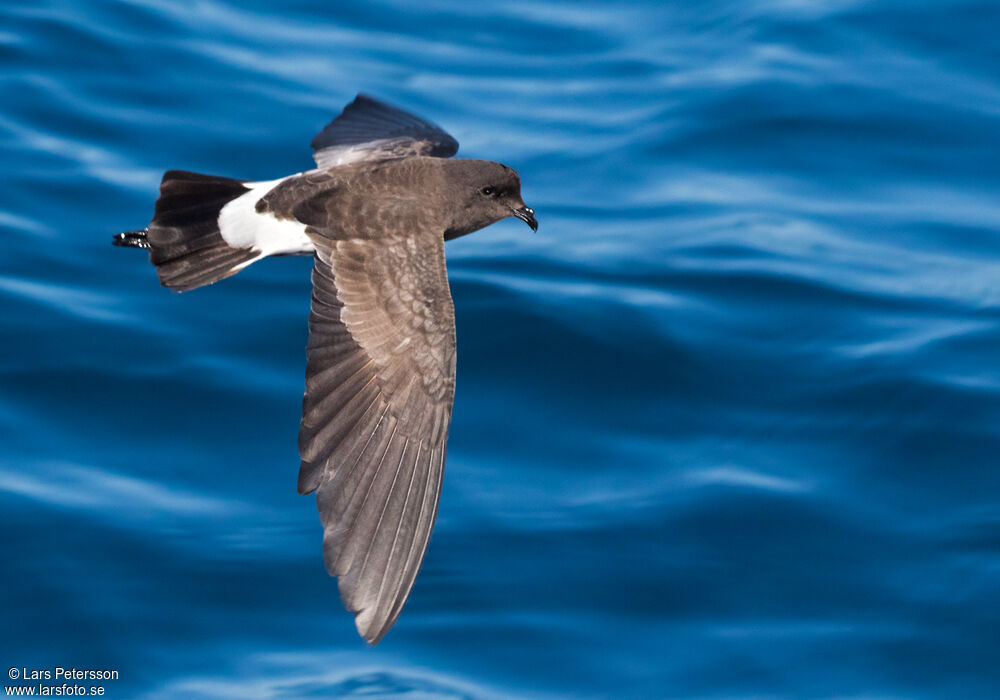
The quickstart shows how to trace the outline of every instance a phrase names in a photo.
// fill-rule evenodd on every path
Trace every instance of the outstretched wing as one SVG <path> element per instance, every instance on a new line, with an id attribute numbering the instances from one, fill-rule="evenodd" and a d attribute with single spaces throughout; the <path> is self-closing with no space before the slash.
<path id="1" fill-rule="evenodd" d="M 330 575 L 337 576 L 344 605 L 354 612 L 358 632 L 371 643 L 377 643 L 394 623 L 410 591 L 427 546 L 438 505 L 454 391 L 456 346 L 453 308 L 445 266 L 443 237 L 430 235 L 378 240 L 332 240 L 313 234 L 317 252 L 312 275 L 313 287 L 305 393 L 299 441 L 301 460 L 299 492 L 315 492 L 324 530 L 324 558 Z"/>
<path id="2" fill-rule="evenodd" d="M 314 158 L 321 169 L 362 160 L 381 160 L 419 155 L 451 158 L 458 150 L 458 142 L 438 126 L 417 116 L 359 93 L 351 104 L 313 139 Z"/>

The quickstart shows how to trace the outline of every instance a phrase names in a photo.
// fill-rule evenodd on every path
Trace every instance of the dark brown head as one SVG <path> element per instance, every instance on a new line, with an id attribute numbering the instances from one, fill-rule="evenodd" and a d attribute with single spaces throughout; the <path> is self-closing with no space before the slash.
<path id="1" fill-rule="evenodd" d="M 497 162 L 459 159 L 442 162 L 448 186 L 448 201 L 451 208 L 450 221 L 445 234 L 447 240 L 470 233 L 508 217 L 515 217 L 524 221 L 535 231 L 538 226 L 534 216 L 534 211 L 525 205 L 520 192 L 520 178 L 514 170 Z"/>

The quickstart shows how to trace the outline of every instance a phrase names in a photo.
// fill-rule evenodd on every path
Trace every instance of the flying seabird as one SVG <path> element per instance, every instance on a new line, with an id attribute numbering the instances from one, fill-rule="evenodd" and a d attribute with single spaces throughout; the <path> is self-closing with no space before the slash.
<path id="1" fill-rule="evenodd" d="M 265 257 L 276 255 L 314 255 L 303 412 L 299 435 L 300 469 L 297 488 L 301 494 L 315 493 L 324 530 L 323 549 L 327 572 L 337 577 L 344 606 L 354 612 L 357 630 L 368 643 L 377 644 L 395 622 L 411 589 L 428 544 L 439 501 L 455 384 L 456 338 L 454 312 L 445 263 L 444 242 L 515 216 L 537 230 L 534 212 L 521 199 L 519 176 L 513 169 L 492 161 L 455 159 L 458 141 L 433 123 L 364 95 L 360 95 L 312 140 L 316 169 L 272 181 L 253 182 L 176 170 L 164 173 L 152 220 L 147 229 L 116 234 L 114 245 L 146 249 L 164 287 L 182 292 L 214 283 Z"/>

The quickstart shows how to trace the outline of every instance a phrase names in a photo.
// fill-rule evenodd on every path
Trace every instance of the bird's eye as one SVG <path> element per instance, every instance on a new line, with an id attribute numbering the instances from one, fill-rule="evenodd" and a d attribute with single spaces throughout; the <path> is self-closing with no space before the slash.
<path id="1" fill-rule="evenodd" d="M 495 194 L 495 189 L 492 187 L 488 186 L 483 188 L 482 188 L 481 192 L 483 195 L 490 196 L 494 194 Z"/>

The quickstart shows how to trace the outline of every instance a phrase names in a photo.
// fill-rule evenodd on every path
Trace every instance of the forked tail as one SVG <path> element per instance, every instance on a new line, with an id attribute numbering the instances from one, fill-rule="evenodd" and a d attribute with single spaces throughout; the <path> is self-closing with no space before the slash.
<path id="1" fill-rule="evenodd" d="M 114 236 L 113 245 L 150 250 L 150 260 L 156 267 L 162 285 L 178 291 L 185 291 L 216 282 L 235 273 L 261 256 L 253 247 L 230 247 L 219 230 L 219 215 L 225 205 L 250 191 L 240 180 L 173 170 L 164 173 L 153 219 L 147 229 L 120 233 Z"/>

